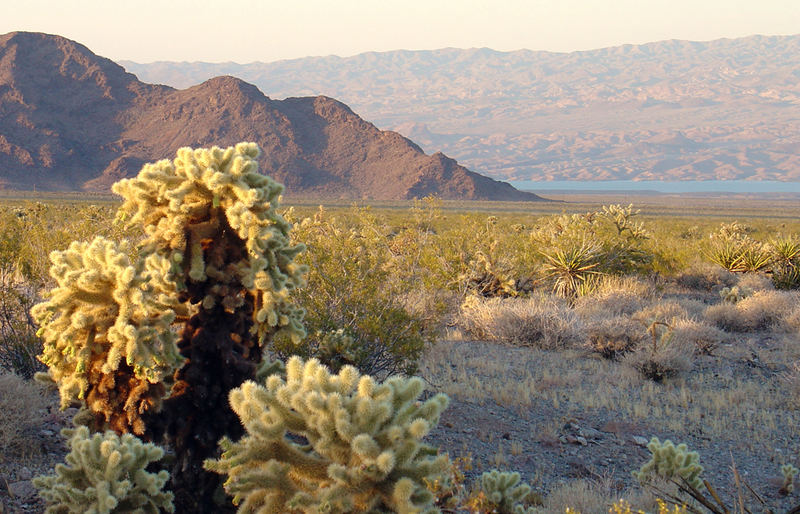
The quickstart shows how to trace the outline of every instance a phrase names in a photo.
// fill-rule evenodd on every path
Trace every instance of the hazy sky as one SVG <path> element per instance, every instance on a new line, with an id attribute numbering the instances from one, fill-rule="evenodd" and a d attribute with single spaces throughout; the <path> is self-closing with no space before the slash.
<path id="1" fill-rule="evenodd" d="M 96 53 L 112 59 L 145 62 L 165 60 L 252 62 L 331 54 L 346 56 L 368 51 L 433 49 L 447 47 L 488 47 L 503 51 L 525 48 L 536 50 L 567 51 L 598 48 L 626 43 L 642 43 L 666 39 L 706 40 L 755 34 L 780 35 L 800 33 L 800 0 L 328 0 L 136 0 L 0 0 L 0 34 L 17 30 L 36 31 L 59 34 L 81 42 Z"/>

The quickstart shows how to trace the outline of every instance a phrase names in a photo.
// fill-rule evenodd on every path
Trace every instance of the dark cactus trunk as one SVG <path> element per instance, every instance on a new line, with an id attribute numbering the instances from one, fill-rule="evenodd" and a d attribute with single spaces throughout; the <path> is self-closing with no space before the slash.
<path id="1" fill-rule="evenodd" d="M 189 319 L 182 331 L 178 345 L 181 354 L 188 361 L 176 374 L 171 396 L 164 401 L 164 407 L 152 425 L 154 435 L 174 451 L 175 460 L 170 470 L 171 478 L 168 487 L 175 495 L 176 513 L 213 513 L 234 512 L 235 508 L 227 498 L 220 504 L 219 492 L 223 476 L 205 471 L 203 464 L 204 460 L 219 457 L 218 442 L 225 436 L 236 440 L 244 433 L 241 423 L 230 407 L 228 399 L 231 389 L 238 387 L 246 380 L 254 378 L 257 365 L 261 360 L 261 353 L 250 330 L 253 324 L 253 297 L 235 281 L 225 284 L 229 295 L 241 296 L 242 305 L 232 311 L 223 306 L 220 297 L 211 309 L 200 306 L 198 312 Z M 205 261 L 218 269 L 225 269 L 226 264 L 239 262 L 244 251 L 244 244 L 223 221 L 220 231 L 213 241 L 203 245 Z M 210 278 L 202 282 L 187 283 L 186 299 L 193 304 L 200 304 L 213 286 L 221 283 Z"/>

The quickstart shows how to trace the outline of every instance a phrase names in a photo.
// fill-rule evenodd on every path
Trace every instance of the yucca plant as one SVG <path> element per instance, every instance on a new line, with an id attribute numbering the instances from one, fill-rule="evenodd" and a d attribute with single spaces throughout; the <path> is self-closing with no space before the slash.
<path id="1" fill-rule="evenodd" d="M 735 239 L 730 238 L 719 241 L 708 251 L 707 256 L 713 263 L 718 265 L 727 270 L 733 272 L 741 271 L 741 266 L 742 256 L 741 245 L 739 241 Z"/>
<path id="2" fill-rule="evenodd" d="M 794 237 L 789 236 L 779 238 L 770 242 L 770 247 L 773 259 L 773 282 L 776 288 L 781 289 L 795 289 L 800 287 L 800 242 Z"/>
<path id="3" fill-rule="evenodd" d="M 598 246 L 592 242 L 583 241 L 578 245 L 570 246 L 566 248 L 555 248 L 549 253 L 541 252 L 545 262 L 543 270 L 547 277 L 553 280 L 553 291 L 558 295 L 569 298 L 574 298 L 581 287 L 589 280 L 600 273 L 596 268 L 600 264 L 598 260 Z"/>
<path id="4" fill-rule="evenodd" d="M 740 264 L 740 271 L 745 272 L 756 272 L 764 270 L 772 263 L 773 257 L 768 247 L 762 243 L 750 239 L 741 249 Z"/>

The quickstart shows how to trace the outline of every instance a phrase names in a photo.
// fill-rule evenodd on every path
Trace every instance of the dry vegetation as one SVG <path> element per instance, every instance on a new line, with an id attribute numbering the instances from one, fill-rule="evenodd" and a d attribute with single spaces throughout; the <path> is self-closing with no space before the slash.
<path id="1" fill-rule="evenodd" d="M 797 431 L 800 400 L 800 294 L 775 283 L 776 268 L 730 272 L 713 262 L 714 242 L 725 220 L 658 217 L 590 209 L 593 214 L 547 215 L 506 206 L 476 205 L 475 212 L 458 212 L 436 201 L 424 201 L 408 209 L 336 208 L 314 212 L 305 206 L 286 214 L 295 224 L 295 237 L 309 245 L 304 258 L 311 267 L 304 296 L 310 337 L 304 346 L 294 348 L 279 340 L 272 351 L 321 357 L 334 367 L 349 363 L 379 375 L 401 371 L 415 372 L 454 401 L 433 434 L 433 444 L 472 463 L 463 470 L 465 496 L 480 472 L 495 468 L 518 471 L 533 490 L 527 500 L 539 512 L 606 512 L 622 497 L 634 508 L 658 513 L 655 495 L 630 475 L 649 458 L 644 445 L 652 436 L 685 443 L 699 452 L 705 476 L 731 506 L 741 492 L 744 503 L 757 510 L 766 508 L 741 483 L 737 486 L 731 464 L 773 512 L 785 512 L 800 503 L 798 492 L 781 491 L 781 465 L 800 463 L 800 442 Z M 28 468 L 44 471 L 54 461 L 31 450 L 49 445 L 43 425 L 66 419 L 48 411 L 55 400 L 15 374 L 31 375 L 33 364 L 24 356 L 39 351 L 26 310 L 48 280 L 41 254 L 64 245 L 66 240 L 100 231 L 106 208 L 75 204 L 14 201 L 1 206 L 0 274 L 2 326 L 0 346 L 0 443 L 4 447 L 0 495 L 10 508 L 33 512 L 42 507 L 34 499 L 15 496 Z M 779 234 L 787 238 L 800 233 L 800 225 L 767 217 L 739 220 L 749 239 L 767 247 Z"/>

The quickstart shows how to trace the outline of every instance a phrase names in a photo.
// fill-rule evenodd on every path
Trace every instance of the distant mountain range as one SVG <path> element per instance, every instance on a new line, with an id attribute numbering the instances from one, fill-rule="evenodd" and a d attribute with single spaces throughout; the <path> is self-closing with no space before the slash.
<path id="1" fill-rule="evenodd" d="M 173 157 L 180 146 L 226 146 L 241 141 L 254 141 L 261 146 L 260 170 L 285 184 L 288 195 L 354 199 L 404 199 L 434 194 L 446 199 L 540 200 L 536 195 L 519 191 L 507 184 L 473 173 L 441 153 L 426 155 L 418 146 L 398 133 L 382 131 L 359 117 L 341 102 L 322 96 L 275 101 L 266 97 L 257 87 L 230 76 L 216 77 L 183 90 L 143 83 L 116 63 L 98 56 L 80 44 L 59 36 L 20 32 L 0 36 L 0 188 L 55 190 L 107 190 L 113 181 L 136 174 L 144 162 Z"/>
<path id="2" fill-rule="evenodd" d="M 800 181 L 800 35 L 768 37 L 760 36 L 704 42 L 668 41 L 569 53 L 527 51 L 499 52 L 487 49 L 382 52 L 347 57 L 314 57 L 269 63 L 222 64 L 162 62 L 147 64 L 120 62 L 143 80 L 183 87 L 223 73 L 251 82 L 271 98 L 324 94 L 341 100 L 382 128 L 395 130 L 413 139 L 427 150 L 441 150 L 473 169 L 501 179 L 534 180 L 660 179 L 664 180 L 755 179 Z"/>

